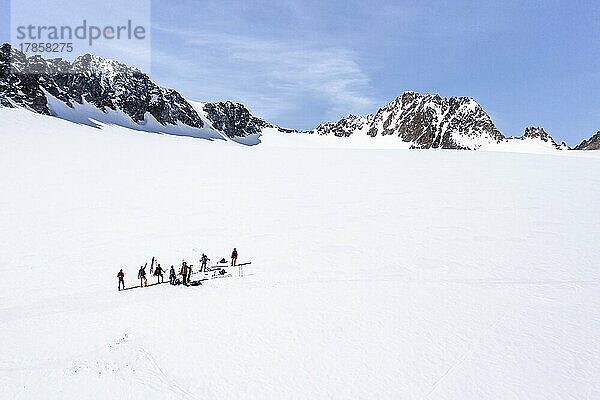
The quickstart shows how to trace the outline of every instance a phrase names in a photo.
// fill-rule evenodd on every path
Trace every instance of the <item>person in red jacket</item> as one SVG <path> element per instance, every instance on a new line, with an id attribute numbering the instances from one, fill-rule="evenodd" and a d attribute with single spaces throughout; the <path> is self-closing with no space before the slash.
<path id="1" fill-rule="evenodd" d="M 119 281 L 118 282 L 118 289 L 120 292 L 121 288 L 121 284 L 123 288 L 123 290 L 125 290 L 124 277 L 124 273 L 122 269 L 121 269 L 117 275 Z"/>
<path id="2" fill-rule="evenodd" d="M 235 247 L 231 255 L 231 266 L 236 266 L 237 264 L 238 253 L 236 249 Z"/>

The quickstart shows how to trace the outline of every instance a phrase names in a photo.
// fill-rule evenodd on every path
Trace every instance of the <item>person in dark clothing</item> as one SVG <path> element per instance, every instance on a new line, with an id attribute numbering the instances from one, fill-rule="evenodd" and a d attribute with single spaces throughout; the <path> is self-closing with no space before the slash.
<path id="1" fill-rule="evenodd" d="M 238 253 L 236 249 L 235 247 L 231 255 L 231 266 L 236 266 L 237 264 Z"/>
<path id="2" fill-rule="evenodd" d="M 181 270 L 180 271 L 180 275 L 182 276 L 183 284 L 186 285 L 187 285 L 188 267 L 186 263 L 187 262 L 182 262 Z"/>
<path id="3" fill-rule="evenodd" d="M 189 284 L 191 281 L 192 273 L 193 273 L 192 269 L 193 265 L 189 265 L 188 267 L 187 276 L 187 283 Z"/>
<path id="4" fill-rule="evenodd" d="M 173 285 L 175 284 L 176 276 L 176 272 L 173 265 L 172 265 L 170 270 L 169 279 L 171 285 Z"/>
<path id="5" fill-rule="evenodd" d="M 154 272 L 154 274 L 157 278 L 157 283 L 161 284 L 161 281 L 164 282 L 164 278 L 163 273 L 165 272 L 162 268 L 160 264 L 158 264 Z"/>
<path id="6" fill-rule="evenodd" d="M 125 290 L 124 277 L 125 274 L 124 273 L 122 269 L 121 269 L 117 275 L 118 279 L 118 288 L 119 292 L 121 289 L 121 285 L 123 288 L 123 290 Z"/>
<path id="7" fill-rule="evenodd" d="M 141 266 L 138 272 L 138 279 L 140 279 L 140 287 L 144 287 L 145 285 L 147 288 L 147 283 L 146 272 L 145 270 L 146 266 Z"/>
<path id="8" fill-rule="evenodd" d="M 200 272 L 206 272 L 207 270 L 207 263 L 209 259 L 203 252 L 201 259 L 200 258 L 201 264 Z"/>

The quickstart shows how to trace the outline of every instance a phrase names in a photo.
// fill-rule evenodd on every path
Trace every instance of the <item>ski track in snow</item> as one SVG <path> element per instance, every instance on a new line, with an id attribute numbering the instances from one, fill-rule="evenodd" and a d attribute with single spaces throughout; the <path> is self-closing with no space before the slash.
<path id="1" fill-rule="evenodd" d="M 482 342 L 488 336 L 491 331 L 495 330 L 502 320 L 506 319 L 507 313 L 505 313 L 493 323 L 489 330 L 488 334 L 486 334 L 480 339 L 475 342 L 478 342 L 470 345 L 466 351 L 458 358 L 456 362 L 452 363 L 444 373 L 437 379 L 436 379 L 431 388 L 427 393 L 422 399 L 423 400 L 429 399 L 438 387 L 452 372 L 454 370 L 461 366 L 469 357 L 473 355 L 475 347 L 479 342 Z"/>

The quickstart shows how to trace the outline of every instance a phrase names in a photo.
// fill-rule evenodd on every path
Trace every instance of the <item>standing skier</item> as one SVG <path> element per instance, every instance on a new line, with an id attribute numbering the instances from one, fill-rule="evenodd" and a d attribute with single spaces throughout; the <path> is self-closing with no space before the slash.
<path id="1" fill-rule="evenodd" d="M 118 274 L 117 273 L 118 281 L 118 288 L 119 292 L 121 289 L 121 285 L 123 288 L 123 290 L 125 290 L 124 277 L 124 273 L 122 269 L 121 268 Z"/>
<path id="2" fill-rule="evenodd" d="M 175 284 L 176 276 L 176 272 L 173 265 L 172 265 L 170 270 L 169 279 L 171 285 L 173 285 Z"/>
<path id="3" fill-rule="evenodd" d="M 183 284 L 187 286 L 187 282 L 188 268 L 186 263 L 185 260 L 182 264 L 180 272 L 180 275 L 182 275 Z"/>
<path id="4" fill-rule="evenodd" d="M 187 276 L 187 283 L 189 284 L 191 281 L 192 273 L 193 273 L 192 269 L 193 265 L 189 265 L 188 267 Z"/>
<path id="5" fill-rule="evenodd" d="M 207 270 L 207 263 L 209 259 L 203 252 L 201 259 L 200 258 L 201 264 L 200 272 L 206 272 Z"/>
<path id="6" fill-rule="evenodd" d="M 157 283 L 161 284 L 161 281 L 164 282 L 164 278 L 163 274 L 164 270 L 162 269 L 160 264 L 158 264 L 154 272 L 154 274 L 157 278 Z"/>
<path id="7" fill-rule="evenodd" d="M 236 266 L 237 264 L 238 253 L 236 249 L 235 247 L 231 255 L 231 266 Z"/>
<path id="8" fill-rule="evenodd" d="M 145 267 L 146 269 L 147 263 L 145 266 L 141 266 L 138 272 L 138 279 L 140 279 L 140 287 L 147 287 L 147 281 Z"/>

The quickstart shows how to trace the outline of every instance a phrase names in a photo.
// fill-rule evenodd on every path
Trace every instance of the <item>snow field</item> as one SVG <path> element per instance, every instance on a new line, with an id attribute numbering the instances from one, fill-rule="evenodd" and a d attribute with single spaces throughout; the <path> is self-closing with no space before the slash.
<path id="1" fill-rule="evenodd" d="M 92 128 L 17 110 L 0 110 L 0 261 L 5 279 L 0 282 L 0 335 L 4 347 L 0 361 L 0 398 L 91 399 L 375 398 L 446 399 L 600 399 L 600 247 L 600 224 L 595 211 L 600 201 L 600 161 L 597 153 L 518 154 L 514 153 L 313 148 L 264 136 L 262 145 L 250 148 L 232 143 L 136 132 L 117 127 Z M 185 259 L 196 266 L 203 250 L 214 260 L 228 256 L 235 245 L 242 261 L 253 261 L 244 278 L 216 279 L 196 288 L 161 286 L 117 292 L 116 272 L 124 267 L 127 285 L 133 285 L 139 266 L 156 255 L 164 268 Z"/>

